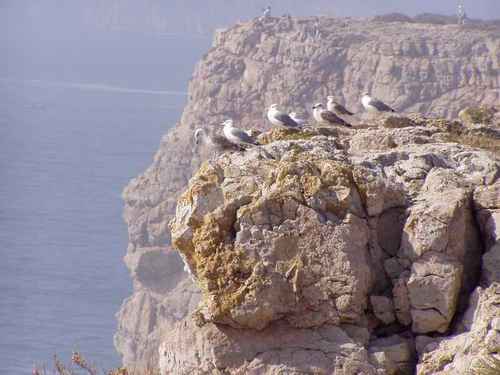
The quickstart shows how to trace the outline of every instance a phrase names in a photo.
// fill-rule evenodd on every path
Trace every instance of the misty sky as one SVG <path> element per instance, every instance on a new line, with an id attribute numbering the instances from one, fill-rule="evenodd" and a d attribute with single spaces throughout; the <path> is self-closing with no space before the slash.
<path id="1" fill-rule="evenodd" d="M 371 16 L 384 13 L 399 12 L 414 15 L 421 13 L 436 13 L 449 15 L 454 14 L 458 4 L 458 0 L 332 0 L 331 2 L 337 10 L 337 15 L 342 16 Z M 480 18 L 491 19 L 500 18 L 500 0 L 465 0 L 464 2 L 468 15 L 473 18 Z"/>
<path id="2" fill-rule="evenodd" d="M 435 13 L 447 15 L 456 15 L 458 0 L 285 0 L 140 0 L 5 0 L 0 0 L 0 21 L 3 25 L 49 29 L 63 27 L 73 29 L 84 23 L 85 27 L 115 23 L 137 30 L 146 31 L 148 26 L 161 27 L 167 31 L 184 32 L 198 27 L 209 30 L 216 26 L 227 26 L 237 21 L 250 19 L 259 14 L 261 9 L 268 4 L 272 4 L 274 16 L 289 13 L 293 15 L 311 15 L 326 14 L 340 16 L 371 16 L 396 12 L 412 15 L 423 13 Z M 467 13 L 470 18 L 500 19 L 500 0 L 464 0 Z"/>

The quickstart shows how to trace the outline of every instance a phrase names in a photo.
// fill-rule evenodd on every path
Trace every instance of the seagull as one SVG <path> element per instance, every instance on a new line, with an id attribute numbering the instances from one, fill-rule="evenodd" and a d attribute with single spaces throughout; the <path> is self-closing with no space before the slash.
<path id="1" fill-rule="evenodd" d="M 278 110 L 277 108 L 277 104 L 272 104 L 269 108 L 267 113 L 267 117 L 270 122 L 274 125 L 280 127 L 289 129 L 293 129 L 300 128 L 299 124 L 295 121 L 287 114 Z"/>
<path id="2" fill-rule="evenodd" d="M 223 133 L 226 139 L 233 144 L 241 148 L 244 148 L 258 145 L 254 139 L 253 139 L 243 130 L 233 127 L 233 119 L 229 119 L 225 121 L 220 125 L 224 125 Z"/>
<path id="3" fill-rule="evenodd" d="M 290 118 L 294 121 L 300 126 L 301 126 L 305 125 L 306 121 L 307 120 L 301 119 L 303 118 L 298 117 L 296 112 L 290 112 L 289 115 Z"/>
<path id="4" fill-rule="evenodd" d="M 316 121 L 321 124 L 326 125 L 342 125 L 346 127 L 352 127 L 352 126 L 334 113 L 330 111 L 324 109 L 324 104 L 318 103 L 313 106 L 313 116 Z"/>
<path id="5" fill-rule="evenodd" d="M 206 134 L 204 129 L 199 128 L 195 130 L 194 135 L 194 142 L 196 146 L 200 145 L 203 141 L 205 138 L 208 143 L 213 143 L 210 141 L 212 141 Z"/>
<path id="6" fill-rule="evenodd" d="M 396 111 L 381 101 L 375 98 L 373 98 L 366 92 L 365 92 L 362 97 L 361 102 L 364 108 L 369 112 L 375 113 L 386 112 L 396 112 Z"/>
<path id="7" fill-rule="evenodd" d="M 335 113 L 340 116 L 344 115 L 345 116 L 353 116 L 354 114 L 346 109 L 346 108 L 335 101 L 333 96 L 328 96 L 327 99 L 327 110 Z"/>
<path id="8" fill-rule="evenodd" d="M 271 6 L 268 5 L 266 8 L 262 9 L 262 18 L 267 18 L 271 16 Z"/>
<path id="9" fill-rule="evenodd" d="M 194 136 L 195 150 L 200 144 L 204 143 L 208 145 L 209 147 L 213 147 L 218 149 L 223 150 L 235 149 L 235 145 L 227 140 L 226 138 L 218 135 L 211 136 L 207 134 L 205 129 L 199 128 L 194 131 Z"/>

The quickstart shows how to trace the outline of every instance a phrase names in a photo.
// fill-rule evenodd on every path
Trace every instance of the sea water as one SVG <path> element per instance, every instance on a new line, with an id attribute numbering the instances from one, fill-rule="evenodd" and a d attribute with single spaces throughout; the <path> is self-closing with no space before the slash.
<path id="1" fill-rule="evenodd" d="M 67 362 L 73 350 L 80 351 L 101 369 L 119 365 L 120 359 L 113 346 L 113 337 L 117 324 L 115 316 L 122 302 L 131 292 L 131 281 L 122 259 L 126 252 L 127 234 L 122 217 L 121 191 L 130 179 L 142 172 L 151 162 L 161 137 L 178 119 L 186 100 L 187 82 L 195 63 L 208 46 L 209 40 L 184 40 L 132 35 L 108 35 L 103 38 L 84 41 L 79 45 L 59 43 L 55 49 L 49 41 L 2 38 L 0 48 L 7 61 L 0 62 L 0 374 L 30 374 L 34 364 L 50 364 L 54 353 Z M 23 49 L 16 43 L 26 43 Z M 38 38 L 33 35 L 24 38 Z"/>

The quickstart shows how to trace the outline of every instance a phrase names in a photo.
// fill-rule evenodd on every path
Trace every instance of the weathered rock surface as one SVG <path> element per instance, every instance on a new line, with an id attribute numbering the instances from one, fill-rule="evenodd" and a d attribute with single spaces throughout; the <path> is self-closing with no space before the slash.
<path id="1" fill-rule="evenodd" d="M 125 260 L 132 273 L 135 292 L 132 296 L 125 300 L 117 316 L 119 326 L 114 338 L 115 344 L 122 354 L 126 363 L 141 366 L 149 365 L 157 362 L 161 333 L 171 325 L 187 316 L 198 305 L 200 293 L 198 289 L 187 276 L 183 269 L 183 264 L 178 254 L 164 248 L 141 248 L 129 253 Z"/>
<path id="2" fill-rule="evenodd" d="M 500 174 L 500 162 L 493 153 L 453 143 L 436 142 L 436 136 L 443 131 L 422 121 L 420 126 L 359 129 L 327 135 L 276 131 L 260 135 L 268 144 L 244 153 L 228 153 L 204 163 L 180 198 L 175 219 L 171 223 L 173 244 L 180 252 L 202 292 L 202 301 L 195 315 L 201 329 L 190 326 L 192 317 L 177 325 L 178 336 L 164 338 L 160 359 L 163 371 L 177 373 L 203 373 L 217 370 L 232 373 L 275 373 L 278 369 L 296 373 L 309 372 L 349 374 L 339 358 L 348 357 L 350 352 L 323 357 L 333 349 L 309 348 L 309 335 L 331 326 L 353 325 L 369 333 L 371 340 L 368 344 L 359 338 L 352 338 L 358 354 L 357 360 L 367 373 L 412 373 L 416 363 L 414 335 L 426 333 L 447 340 L 439 334 L 450 333 L 452 321 L 463 313 L 465 305 L 480 276 L 480 261 L 484 250 L 481 232 L 492 236 L 491 226 L 474 218 L 484 209 L 497 206 L 496 188 Z M 370 134 L 382 130 L 386 136 L 404 140 L 396 146 L 372 145 Z M 264 344 L 264 337 L 275 337 L 277 324 L 297 339 Z M 290 351 L 312 350 L 295 363 Z M 241 357 L 235 362 L 226 362 L 228 352 Z M 239 343 L 257 340 L 251 351 Z M 385 332 L 400 333 L 383 339 Z M 183 347 L 199 352 L 184 354 Z M 247 367 L 248 363 L 259 363 L 257 367 Z M 218 347 L 229 340 L 229 346 Z"/>
<path id="3" fill-rule="evenodd" d="M 450 374 L 497 374 L 500 369 L 500 333 L 496 324 L 500 316 L 500 284 L 494 283 L 485 288 L 477 288 L 470 299 L 470 305 L 462 321 L 468 331 L 455 336 L 439 338 L 426 345 L 421 352 L 420 362 L 417 368 L 418 375 Z"/>
<path id="4" fill-rule="evenodd" d="M 203 164 L 177 206 L 177 200 L 204 159 L 212 153 L 192 153 L 192 130 L 203 126 L 211 133 L 222 119 L 231 115 L 241 127 L 265 130 L 262 108 L 277 101 L 286 109 L 306 108 L 332 93 L 352 110 L 360 110 L 359 95 L 365 88 L 401 111 L 417 111 L 454 118 L 468 103 L 488 105 L 499 103 L 499 30 L 430 25 L 330 19 L 292 19 L 286 17 L 246 23 L 217 34 L 214 46 L 196 68 L 190 87 L 190 97 L 180 123 L 164 137 L 152 165 L 124 189 L 125 217 L 130 232 L 127 260 L 134 282 L 134 295 L 126 300 L 118 316 L 120 326 L 114 341 L 126 364 L 139 365 L 158 360 L 158 346 L 161 366 L 170 373 L 207 373 L 226 370 L 232 373 L 339 373 L 398 373 L 415 367 L 414 334 L 427 334 L 441 338 L 452 334 L 479 279 L 484 289 L 497 280 L 500 260 L 498 188 L 499 162 L 490 151 L 500 151 L 498 115 L 482 125 L 464 118 L 463 123 L 412 115 L 375 119 L 358 115 L 355 130 L 313 130 L 300 135 L 275 132 L 260 135 L 264 151 L 228 153 Z M 196 282 L 191 280 L 178 253 L 171 250 L 172 236 Z M 193 324 L 191 314 L 202 300 L 195 316 L 200 328 Z M 168 225 L 177 210 L 172 235 Z"/>
<path id="5" fill-rule="evenodd" d="M 361 373 L 369 375 L 378 374 L 375 366 L 370 364 L 368 360 L 369 355 L 360 339 L 338 326 L 326 325 L 312 329 L 303 329 L 292 327 L 283 321 L 272 323 L 266 330 L 260 331 L 234 329 L 228 326 L 209 323 L 200 328 L 187 319 L 186 323 L 178 323 L 160 347 L 160 367 L 164 373 L 181 374 L 205 374 L 222 373 L 247 374 L 277 374 L 281 373 L 294 374 L 314 373 L 321 374 L 352 374 Z"/>
<path id="6" fill-rule="evenodd" d="M 372 341 L 369 350 L 369 354 L 370 362 L 374 364 L 379 369 L 380 373 L 391 375 L 402 374 L 412 374 L 413 372 L 415 360 L 415 352 L 414 345 L 411 340 L 395 335 L 385 338 L 380 338 Z"/>

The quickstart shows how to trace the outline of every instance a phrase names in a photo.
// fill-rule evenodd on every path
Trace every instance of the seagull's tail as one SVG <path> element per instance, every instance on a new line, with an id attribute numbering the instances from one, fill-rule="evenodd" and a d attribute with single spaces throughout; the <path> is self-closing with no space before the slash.
<path id="1" fill-rule="evenodd" d="M 348 123 L 344 120 L 340 118 L 339 119 L 341 120 L 340 123 L 342 125 L 349 128 L 352 128 L 352 125 Z"/>

